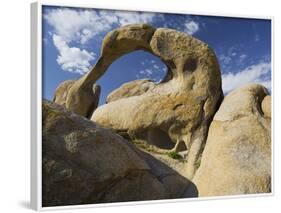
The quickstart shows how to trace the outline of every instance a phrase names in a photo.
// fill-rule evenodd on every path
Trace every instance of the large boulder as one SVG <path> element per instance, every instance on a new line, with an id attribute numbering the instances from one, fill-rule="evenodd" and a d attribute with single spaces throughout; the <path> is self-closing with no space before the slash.
<path id="1" fill-rule="evenodd" d="M 133 96 L 137 96 L 141 95 L 145 93 L 151 89 L 155 87 L 155 83 L 152 81 L 148 79 L 142 79 L 140 80 L 136 80 L 126 83 L 125 83 L 122 85 L 117 89 L 111 92 L 107 97 L 106 101 L 107 103 L 123 98 L 125 98 Z"/>
<path id="2" fill-rule="evenodd" d="M 233 195 L 265 193 L 271 192 L 271 132 L 270 130 L 271 120 L 268 114 L 270 107 L 266 107 L 265 101 L 269 101 L 268 91 L 263 86 L 259 85 L 253 84 L 235 90 L 226 96 L 222 103 L 211 124 L 205 148 L 203 154 L 200 166 L 193 180 L 199 191 L 199 196 L 210 196 Z"/>
<path id="3" fill-rule="evenodd" d="M 54 103 L 43 101 L 43 134 L 42 149 L 43 153 L 42 158 L 42 178 L 43 176 L 42 190 L 43 206 L 73 205 L 82 204 L 88 204 L 108 202 L 114 202 L 178 198 L 182 197 L 184 192 L 187 188 L 191 188 L 192 193 L 187 196 L 192 197 L 197 195 L 196 187 L 189 181 L 164 164 L 160 162 L 148 154 L 137 149 L 130 143 L 110 130 L 105 129 L 83 117 L 73 113 Z"/>
<path id="4" fill-rule="evenodd" d="M 90 118 L 95 109 L 98 107 L 101 89 L 99 85 L 93 84 L 89 91 L 82 88 L 80 88 L 80 93 L 81 95 L 71 103 L 71 107 L 72 111 L 85 117 Z M 75 85 L 76 80 L 66 80 L 59 85 L 56 90 L 55 93 L 53 100 L 56 103 L 68 108 L 70 108 L 68 102 L 67 104 L 67 99 L 69 95 L 69 92 L 73 85 Z M 81 97 L 83 100 L 83 104 L 80 104 L 81 100 Z"/>
<path id="5" fill-rule="evenodd" d="M 81 80 L 84 84 L 95 81 L 105 72 L 107 67 L 116 59 L 124 54 L 134 50 L 141 49 L 148 51 L 157 56 L 167 65 L 168 69 L 167 77 L 160 83 L 155 85 L 145 92 L 137 95 L 133 95 L 126 96 L 124 92 L 121 99 L 119 94 L 118 99 L 101 106 L 95 111 L 91 119 L 105 127 L 113 129 L 118 132 L 125 132 L 132 138 L 137 138 L 144 139 L 153 144 L 162 141 L 167 144 L 173 143 L 175 152 L 181 144 L 185 144 L 186 149 L 188 150 L 186 176 L 190 178 L 192 177 L 196 168 L 195 165 L 206 138 L 209 124 L 221 101 L 223 96 L 221 85 L 221 78 L 219 66 L 215 55 L 211 48 L 206 44 L 191 36 L 181 32 L 164 28 L 154 29 L 146 25 L 131 25 L 119 28 L 109 33 L 104 40 L 100 59 L 90 73 Z M 132 81 L 129 85 L 135 85 Z M 118 91 L 122 91 L 122 87 Z M 164 135 L 165 140 L 162 140 Z"/>

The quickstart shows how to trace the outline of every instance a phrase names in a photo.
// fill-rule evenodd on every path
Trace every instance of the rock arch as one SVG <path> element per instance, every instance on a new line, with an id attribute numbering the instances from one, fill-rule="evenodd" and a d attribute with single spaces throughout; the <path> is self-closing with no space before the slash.
<path id="1" fill-rule="evenodd" d="M 215 55 L 211 48 L 206 44 L 191 36 L 181 32 L 169 29 L 161 28 L 156 29 L 151 26 L 144 24 L 136 24 L 118 28 L 108 33 L 103 40 L 100 58 L 92 70 L 74 83 L 69 90 L 66 99 L 66 107 L 75 112 L 86 117 L 86 112 L 89 112 L 89 94 L 92 90 L 93 84 L 104 74 L 111 63 L 123 55 L 136 50 L 145 50 L 159 57 L 168 67 L 167 75 L 162 82 L 149 91 L 137 96 L 129 97 L 120 99 L 101 106 L 93 113 L 92 120 L 99 123 L 104 126 L 119 131 L 126 131 L 130 135 L 137 137 L 146 135 L 147 131 L 152 128 L 156 128 L 167 133 L 174 143 L 184 141 L 185 144 L 189 151 L 187 172 L 189 177 L 193 176 L 195 162 L 206 139 L 209 124 L 222 99 L 223 95 L 221 87 L 221 76 L 219 66 Z"/>

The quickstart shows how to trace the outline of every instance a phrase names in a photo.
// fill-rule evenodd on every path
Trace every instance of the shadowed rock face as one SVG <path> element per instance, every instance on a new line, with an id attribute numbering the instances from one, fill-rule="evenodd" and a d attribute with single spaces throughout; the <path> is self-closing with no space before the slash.
<path id="1" fill-rule="evenodd" d="M 266 193 L 271 192 L 271 117 L 269 112 L 270 106 L 270 98 L 267 91 L 263 86 L 254 84 L 237 89 L 226 96 L 218 111 L 215 115 L 210 127 L 205 149 L 204 149 L 200 166 L 193 180 L 199 191 L 199 196 L 209 196 L 232 195 L 262 193 Z"/>
<path id="2" fill-rule="evenodd" d="M 147 25 L 131 25 L 119 28 L 109 33 L 105 38 L 103 42 L 100 59 L 90 73 L 79 80 L 80 86 L 91 84 L 97 80 L 106 70 L 109 65 L 115 60 L 121 56 L 134 50 L 143 49 L 161 58 L 168 68 L 168 72 L 165 78 L 161 83 L 153 85 L 147 91 L 129 95 L 120 95 L 117 99 L 99 107 L 94 113 L 91 119 L 105 127 L 111 128 L 117 131 L 123 132 L 127 132 L 130 137 L 135 138 L 143 138 L 148 140 L 152 130 L 155 138 L 157 138 L 154 132 L 165 132 L 173 143 L 175 143 L 175 151 L 180 143 L 184 143 L 189 151 L 188 160 L 187 176 L 190 177 L 194 174 L 194 164 L 206 137 L 209 123 L 222 99 L 221 80 L 219 66 L 215 55 L 208 45 L 186 34 L 173 30 L 161 28 L 155 29 Z M 70 92 L 74 98 L 80 93 L 74 93 L 74 85 Z M 137 82 L 128 84 L 136 86 Z M 116 94 L 122 90 L 112 92 Z"/>
<path id="3" fill-rule="evenodd" d="M 197 196 L 197 192 L 196 188 L 192 183 L 164 164 L 160 162 L 151 156 L 137 149 L 130 143 L 112 131 L 101 127 L 85 118 L 73 113 L 54 103 L 43 101 L 43 108 L 42 173 L 43 178 L 42 183 L 43 206 L 72 205 L 111 202 L 133 201 L 176 198 L 182 198 L 185 189 L 189 188 L 190 193 L 184 195 L 186 197 L 193 197 Z"/>

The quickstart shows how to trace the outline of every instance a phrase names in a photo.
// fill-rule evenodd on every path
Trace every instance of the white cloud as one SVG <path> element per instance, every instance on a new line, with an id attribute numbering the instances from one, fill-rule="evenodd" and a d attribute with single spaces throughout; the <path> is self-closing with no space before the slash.
<path id="1" fill-rule="evenodd" d="M 231 64 L 235 58 L 236 58 L 238 53 L 237 52 L 239 51 L 237 47 L 233 46 L 230 47 L 223 53 L 219 55 L 219 59 L 221 63 L 221 65 L 225 67 Z"/>
<path id="2" fill-rule="evenodd" d="M 192 35 L 196 33 L 199 29 L 199 24 L 194 21 L 186 21 L 184 25 L 185 27 L 184 31 L 188 34 Z"/>
<path id="3" fill-rule="evenodd" d="M 107 16 L 104 17 L 99 15 L 96 11 L 92 10 L 76 10 L 65 8 L 63 9 L 55 9 L 51 10 L 44 15 L 44 17 L 50 25 L 54 28 L 55 34 L 59 35 L 67 42 L 76 41 L 84 44 L 91 38 L 101 32 L 111 29 L 111 24 L 108 20 Z"/>
<path id="4" fill-rule="evenodd" d="M 157 18 L 164 21 L 164 16 L 161 14 L 123 11 L 95 10 L 78 10 L 66 8 L 60 8 L 56 9 L 50 9 L 44 14 L 44 18 L 53 29 L 49 34 L 53 38 L 53 42 L 59 52 L 57 58 L 57 62 L 61 67 L 64 70 L 83 74 L 89 70 L 91 63 L 95 58 L 95 54 L 92 52 L 85 49 L 87 42 L 94 38 L 98 38 L 106 32 L 116 27 L 136 23 L 153 23 L 154 19 Z M 189 19 L 188 21 L 181 23 L 181 30 L 182 30 L 191 35 L 195 33 L 199 30 L 199 24 L 196 22 Z M 156 65 L 154 66 L 150 65 L 151 68 L 140 74 L 145 75 L 145 77 L 151 77 L 152 72 L 165 70 L 162 66 Z M 151 60 L 150 64 L 155 64 L 155 60 Z M 146 63 L 142 63 L 144 66 Z"/>
<path id="5" fill-rule="evenodd" d="M 153 68 L 159 70 L 160 67 L 156 64 L 155 65 L 154 63 Z"/>
<path id="6" fill-rule="evenodd" d="M 125 25 L 139 23 L 151 23 L 155 17 L 160 15 L 152 13 L 142 13 L 136 12 L 120 11 L 116 11 L 114 14 L 116 17 L 120 26 Z M 112 14 L 109 15 L 112 16 Z"/>
<path id="7" fill-rule="evenodd" d="M 145 75 L 147 77 L 151 76 L 153 73 L 150 69 L 146 68 L 148 69 L 141 70 L 140 73 L 141 74 Z"/>
<path id="8" fill-rule="evenodd" d="M 224 93 L 227 93 L 234 89 L 245 85 L 251 83 L 258 83 L 263 85 L 269 89 L 270 91 L 271 89 L 271 78 L 270 80 L 271 72 L 271 63 L 269 62 L 262 61 L 254 65 L 252 65 L 246 68 L 240 72 L 223 74 L 222 77 L 222 85 Z"/>
<path id="9" fill-rule="evenodd" d="M 143 79 L 146 78 L 151 79 L 155 81 L 156 81 L 156 78 L 153 78 L 153 71 L 151 69 L 147 68 L 146 69 L 140 70 L 139 73 L 136 74 L 136 76 L 139 80 L 139 78 Z"/>
<path id="10" fill-rule="evenodd" d="M 105 10 L 96 11 L 94 10 L 77 10 L 65 8 L 58 9 L 53 9 L 49 10 L 44 14 L 44 18 L 53 28 L 53 32 L 48 33 L 53 37 L 53 41 L 59 52 L 59 56 L 57 57 L 57 61 L 63 70 L 74 72 L 85 73 L 89 68 L 91 60 L 94 60 L 94 53 L 90 52 L 84 49 L 82 50 L 79 48 L 84 45 L 93 38 L 118 26 L 136 23 L 151 23 L 155 17 L 161 17 L 161 14 L 153 13 L 145 13 L 121 11 L 114 12 Z"/>
<path id="11" fill-rule="evenodd" d="M 59 54 L 57 58 L 57 63 L 62 66 L 61 67 L 63 70 L 77 73 L 84 74 L 90 70 L 91 64 L 90 62 L 95 59 L 95 56 L 93 52 L 89 52 L 83 49 L 82 50 L 76 47 L 69 47 L 66 41 L 61 37 L 55 34 L 53 36 L 53 40 L 55 47 L 59 50 Z"/>
<path id="12" fill-rule="evenodd" d="M 156 16 L 160 16 L 160 14 L 152 13 L 145 13 L 122 11 L 117 11 L 115 12 L 103 10 L 99 11 L 91 10 L 77 10 L 65 8 L 63 9 L 57 9 L 49 10 L 44 16 L 44 17 L 50 25 L 54 27 L 55 33 L 63 38 L 67 42 L 76 41 L 84 44 L 92 38 L 100 33 L 105 32 L 111 29 L 116 25 L 120 26 L 129 24 L 138 23 L 151 23 Z"/>
<path id="13" fill-rule="evenodd" d="M 243 54 L 239 56 L 241 60 L 242 59 L 244 59 L 248 56 L 245 54 Z"/>
<path id="14" fill-rule="evenodd" d="M 247 57 L 247 55 L 245 54 L 243 54 L 239 56 L 239 63 L 242 63 Z"/>
<path id="15" fill-rule="evenodd" d="M 166 65 L 153 59 L 148 60 L 147 58 L 145 61 L 141 62 L 143 69 L 139 71 L 136 75 L 137 80 L 138 79 L 141 79 L 148 78 L 156 82 L 160 82 L 167 71 L 166 72 L 167 68 Z"/>
<path id="16" fill-rule="evenodd" d="M 229 65 L 232 60 L 232 57 L 228 56 L 230 55 L 221 54 L 220 56 L 219 54 L 219 59 L 221 62 L 223 66 L 225 66 Z"/>
<path id="17" fill-rule="evenodd" d="M 231 66 L 236 65 L 244 67 L 243 64 L 243 63 L 248 56 L 244 53 L 241 47 L 240 48 L 237 46 L 232 46 L 227 49 L 228 50 L 220 51 L 223 53 L 217 54 L 218 56 L 219 61 L 222 68 L 223 69 L 229 69 Z"/>

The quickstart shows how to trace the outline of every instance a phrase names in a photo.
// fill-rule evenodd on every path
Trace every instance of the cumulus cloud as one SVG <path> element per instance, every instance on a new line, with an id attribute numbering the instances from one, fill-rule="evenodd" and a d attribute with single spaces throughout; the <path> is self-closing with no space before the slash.
<path id="1" fill-rule="evenodd" d="M 188 34 L 192 35 L 196 33 L 198 30 L 199 32 L 199 24 L 197 22 L 193 21 L 186 21 L 184 25 L 185 27 L 184 31 Z"/>
<path id="2" fill-rule="evenodd" d="M 48 9 L 44 14 L 44 18 L 53 29 L 49 34 L 52 38 L 54 44 L 60 53 L 57 57 L 57 61 L 63 70 L 80 73 L 83 74 L 88 71 L 91 63 L 95 58 L 95 54 L 92 52 L 85 49 L 88 42 L 94 38 L 100 39 L 105 33 L 114 28 L 120 26 L 137 23 L 153 23 L 157 20 L 161 20 L 165 22 L 163 14 L 123 11 L 97 10 L 86 9 L 81 10 L 65 8 Z M 199 24 L 189 18 L 188 19 L 175 25 L 179 27 L 181 30 L 191 35 L 195 33 L 199 30 Z M 151 69 L 145 72 L 143 68 L 143 72 L 147 74 L 139 73 L 142 75 L 146 75 L 146 77 L 150 77 L 150 71 L 152 68 L 154 72 L 158 70 L 163 72 L 164 68 L 157 65 L 154 66 L 150 66 Z"/>
<path id="3" fill-rule="evenodd" d="M 162 14 L 150 13 L 132 12 L 124 11 L 90 10 L 77 10 L 65 8 L 61 9 L 57 9 L 49 10 L 44 16 L 44 17 L 50 25 L 54 27 L 55 33 L 60 36 L 68 42 L 72 41 L 76 41 L 84 44 L 92 38 L 100 33 L 105 32 L 113 28 L 114 25 L 119 26 L 136 23 L 148 23 L 152 22 L 155 17 Z"/>
<path id="4" fill-rule="evenodd" d="M 55 34 L 53 36 L 53 42 L 55 46 L 58 50 L 59 54 L 57 58 L 57 63 L 62 66 L 61 67 L 63 70 L 77 73 L 82 74 L 88 72 L 91 66 L 91 61 L 95 59 L 95 55 L 93 52 L 89 52 L 83 49 L 81 50 L 80 48 L 74 47 L 69 47 L 67 43 L 62 37 Z"/>
<path id="5" fill-rule="evenodd" d="M 122 25 L 126 25 L 136 23 L 150 23 L 154 20 L 153 19 L 157 17 L 157 16 L 159 17 L 163 16 L 161 14 L 151 13 L 132 12 L 124 11 L 116 11 L 115 13 L 114 11 L 114 16 L 116 16 L 118 21 L 118 24 L 122 26 Z M 112 16 L 112 14 L 109 15 Z"/>
<path id="6" fill-rule="evenodd" d="M 245 68 L 245 69 L 241 71 L 236 73 L 231 72 L 222 75 L 222 85 L 224 93 L 227 93 L 234 89 L 245 85 L 251 83 L 258 83 L 263 85 L 269 89 L 270 91 L 271 89 L 271 63 L 269 62 L 262 61 L 258 63 Z"/>
<path id="7" fill-rule="evenodd" d="M 48 11 L 44 16 L 47 22 L 54 28 L 54 32 L 67 42 L 75 41 L 79 42 L 83 44 L 87 42 L 91 38 L 97 34 L 103 31 L 111 29 L 111 25 L 107 19 L 108 17 L 102 18 L 96 11 L 92 10 L 76 10 L 65 8 L 63 9 L 53 9 Z"/>
<path id="8" fill-rule="evenodd" d="M 63 70 L 74 72 L 83 73 L 88 71 L 91 61 L 95 59 L 93 52 L 89 52 L 85 49 L 81 50 L 80 47 L 83 46 L 92 39 L 97 36 L 97 37 L 106 32 L 116 27 L 129 24 L 138 23 L 151 23 L 155 17 L 161 18 L 162 14 L 152 13 L 133 12 L 123 11 L 95 10 L 78 10 L 66 8 L 61 8 L 57 9 L 50 9 L 44 14 L 44 18 L 49 25 L 53 27 L 53 32 L 49 32 L 53 38 L 53 41 L 59 52 L 57 59 L 57 61 Z"/>

